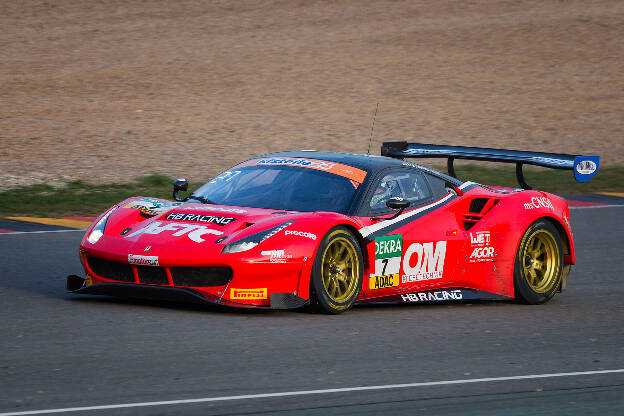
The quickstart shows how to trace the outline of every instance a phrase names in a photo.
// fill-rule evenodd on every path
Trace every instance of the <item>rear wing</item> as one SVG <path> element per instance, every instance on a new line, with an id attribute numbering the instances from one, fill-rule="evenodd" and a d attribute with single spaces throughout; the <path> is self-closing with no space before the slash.
<path id="1" fill-rule="evenodd" d="M 447 158 L 447 166 L 449 175 L 456 177 L 453 163 L 455 159 L 475 160 L 510 163 L 516 163 L 516 175 L 519 185 L 524 189 L 532 189 L 524 179 L 522 168 L 523 164 L 534 165 L 548 168 L 573 170 L 575 179 L 580 182 L 587 182 L 597 173 L 599 165 L 599 156 L 589 156 L 510 150 L 472 147 L 435 145 L 429 144 L 409 143 L 405 141 L 398 142 L 383 142 L 380 155 L 401 159 L 406 158 Z"/>

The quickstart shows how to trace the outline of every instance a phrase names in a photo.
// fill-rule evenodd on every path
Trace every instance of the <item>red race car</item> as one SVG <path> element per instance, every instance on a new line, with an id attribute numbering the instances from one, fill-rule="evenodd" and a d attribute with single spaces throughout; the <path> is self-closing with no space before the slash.
<path id="1" fill-rule="evenodd" d="M 576 179 L 584 182 L 597 173 L 599 157 L 448 146 L 387 142 L 382 145 L 382 156 L 310 151 L 281 152 L 250 159 L 215 177 L 182 200 L 177 194 L 189 186 L 184 178 L 174 182 L 174 201 L 142 197 L 129 198 L 106 211 L 88 229 L 78 249 L 87 278 L 71 275 L 66 282 L 70 292 L 177 301 L 199 301 L 231 306 L 290 309 L 307 306 L 328 313 L 341 313 L 358 303 L 417 303 L 461 301 L 477 299 L 515 299 L 532 304 L 544 303 L 566 287 L 566 277 L 576 260 L 567 204 L 558 196 L 530 189 L 522 175 L 523 163 L 574 171 Z M 517 163 L 517 177 L 523 189 L 498 189 L 455 178 L 452 160 L 457 158 Z M 404 160 L 418 157 L 448 157 L 449 176 Z"/>

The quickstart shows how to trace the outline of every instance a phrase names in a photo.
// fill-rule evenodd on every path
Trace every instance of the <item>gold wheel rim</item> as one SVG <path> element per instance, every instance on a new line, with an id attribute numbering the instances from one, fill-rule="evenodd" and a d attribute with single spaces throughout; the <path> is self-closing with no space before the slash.
<path id="1" fill-rule="evenodd" d="M 333 302 L 342 303 L 350 299 L 357 290 L 357 282 L 359 274 L 359 266 L 355 249 L 349 240 L 343 237 L 338 237 L 330 242 L 323 255 L 322 266 L 322 281 L 326 293 Z"/>
<path id="2" fill-rule="evenodd" d="M 524 275 L 527 282 L 531 289 L 537 293 L 545 293 L 551 290 L 556 283 L 559 272 L 561 260 L 557 243 L 554 236 L 549 232 L 545 230 L 539 230 L 530 237 L 525 246 L 521 261 L 522 261 Z"/>

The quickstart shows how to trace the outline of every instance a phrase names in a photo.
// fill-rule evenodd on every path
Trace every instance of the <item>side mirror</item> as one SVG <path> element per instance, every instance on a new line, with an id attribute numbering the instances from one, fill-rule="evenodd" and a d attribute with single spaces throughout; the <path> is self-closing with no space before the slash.
<path id="1" fill-rule="evenodd" d="M 174 200 L 181 202 L 185 200 L 187 199 L 180 199 L 178 195 L 179 190 L 180 191 L 187 191 L 188 187 L 188 183 L 187 179 L 183 178 L 179 178 L 181 179 L 176 179 L 173 183 L 173 196 Z"/>
<path id="2" fill-rule="evenodd" d="M 386 206 L 391 209 L 398 211 L 390 217 L 374 217 L 370 219 L 374 221 L 386 220 L 390 220 L 395 218 L 399 216 L 404 210 L 410 206 L 410 202 L 399 197 L 393 197 L 386 201 Z"/>
<path id="3" fill-rule="evenodd" d="M 394 197 L 386 201 L 386 206 L 391 209 L 396 210 L 403 210 L 409 207 L 410 206 L 410 202 L 402 198 Z"/>

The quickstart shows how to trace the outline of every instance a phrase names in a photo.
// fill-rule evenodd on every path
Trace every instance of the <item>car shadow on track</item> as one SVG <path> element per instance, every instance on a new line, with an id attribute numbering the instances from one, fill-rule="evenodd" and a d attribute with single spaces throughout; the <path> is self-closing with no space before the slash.
<path id="1" fill-rule="evenodd" d="M 253 314 L 264 315 L 279 311 L 274 309 L 244 308 L 229 307 L 217 304 L 202 304 L 166 301 L 143 299 L 110 297 L 106 296 L 86 296 L 82 295 L 79 297 L 69 295 L 63 298 L 73 302 L 84 303 L 127 305 L 140 306 L 180 310 L 192 312 L 209 312 L 225 314 L 233 314 L 246 315 Z"/>
<path id="2" fill-rule="evenodd" d="M 83 304 L 92 304 L 127 305 L 169 309 L 192 312 L 207 313 L 205 312 L 229 315 L 251 316 L 256 315 L 262 316 L 282 314 L 296 314 L 329 316 L 327 314 L 315 313 L 307 307 L 287 310 L 264 308 L 233 307 L 216 304 L 202 304 L 129 298 L 122 298 L 103 296 L 82 295 L 78 297 L 67 294 L 62 299 Z M 395 309 L 404 311 L 409 308 L 416 310 L 423 308 L 429 311 L 456 307 L 483 306 L 500 306 L 518 303 L 512 300 L 472 300 L 470 301 L 457 301 L 441 302 L 417 305 L 412 303 L 390 304 L 365 304 L 355 305 L 347 314 L 370 311 Z"/>

